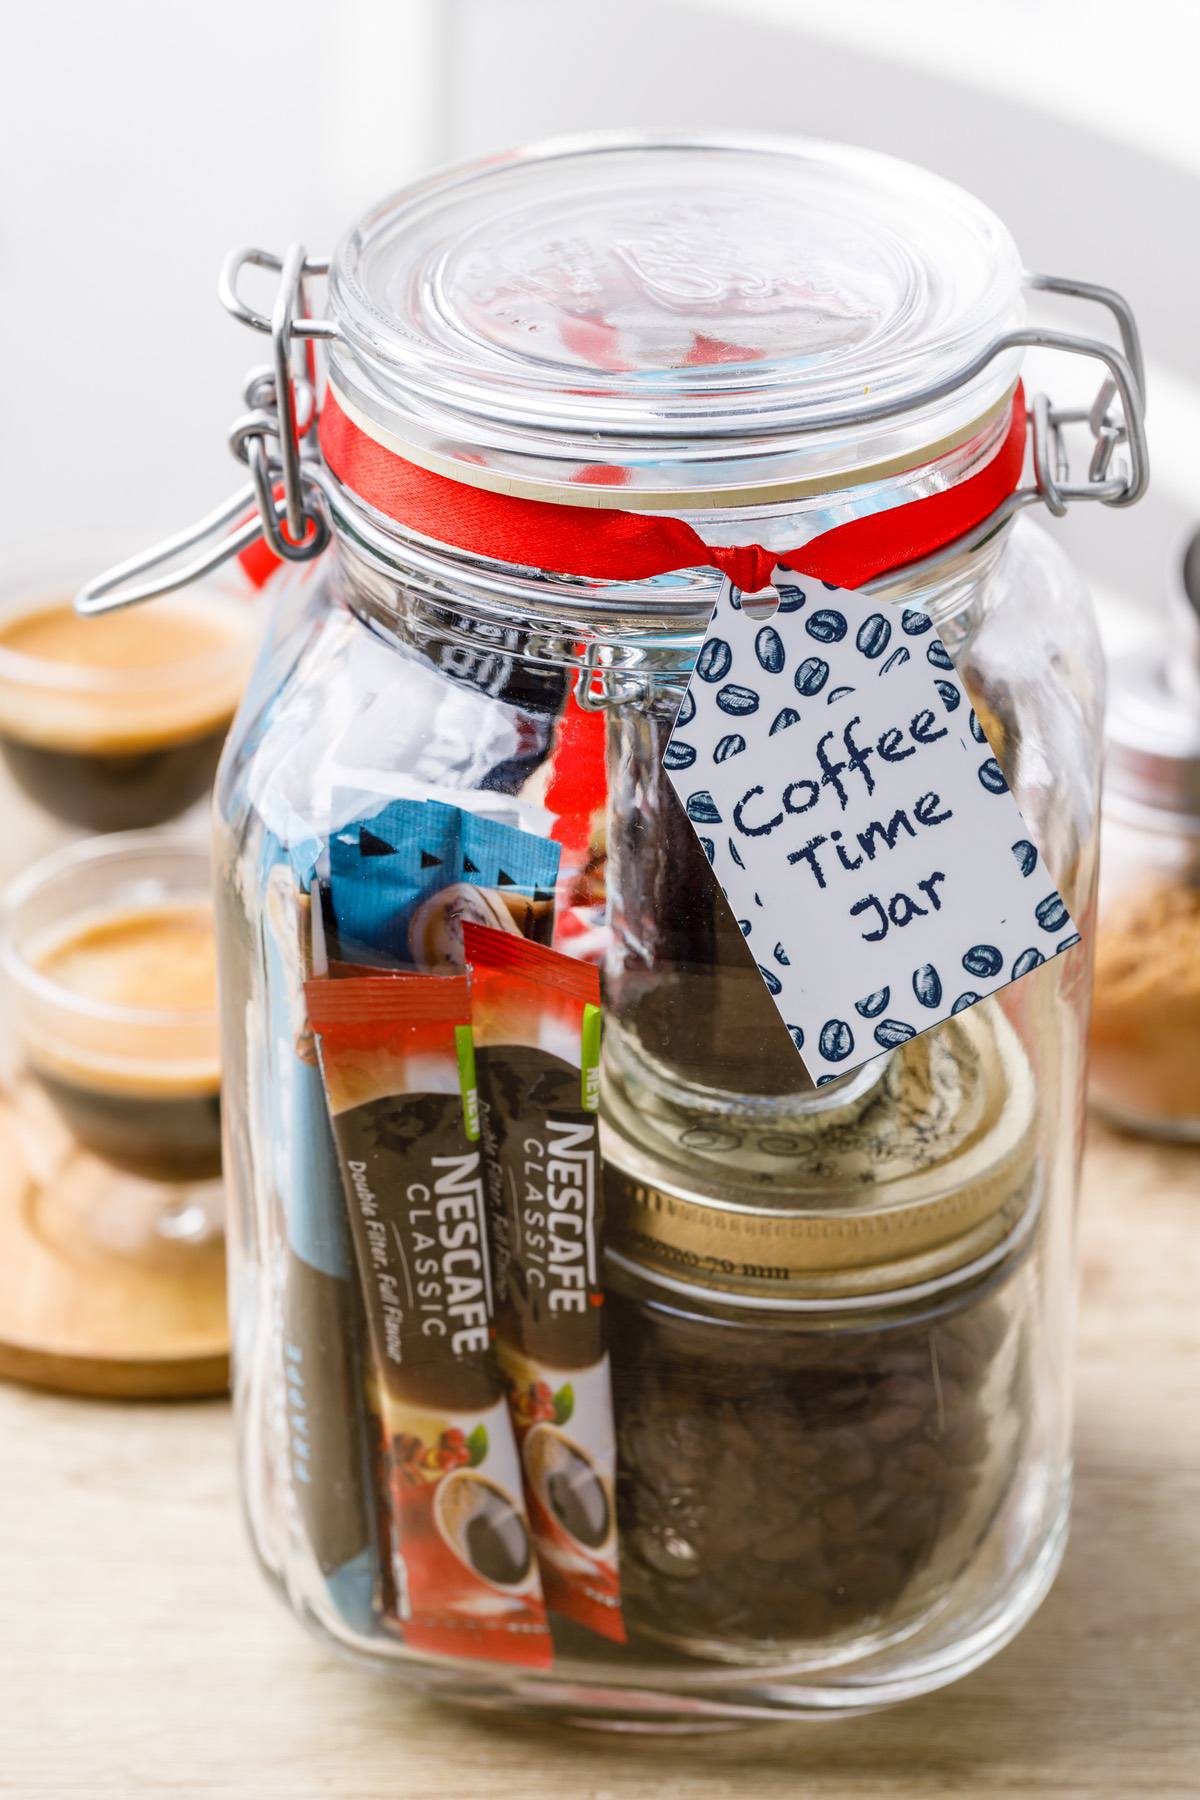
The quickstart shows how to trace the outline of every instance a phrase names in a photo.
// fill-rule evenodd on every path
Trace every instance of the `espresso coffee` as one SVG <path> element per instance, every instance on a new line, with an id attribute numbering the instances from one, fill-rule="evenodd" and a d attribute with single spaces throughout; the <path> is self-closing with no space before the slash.
<path id="1" fill-rule="evenodd" d="M 57 927 L 32 948 L 30 960 L 45 986 L 23 1021 L 23 1039 L 30 1064 L 78 1142 L 121 1169 L 159 1181 L 199 1180 L 219 1175 L 221 1163 L 215 957 L 211 910 L 200 898 L 88 913 Z"/>
<path id="2" fill-rule="evenodd" d="M 65 821 L 97 832 L 156 824 L 178 815 L 209 789 L 247 670 L 252 645 L 249 609 L 224 597 L 208 595 L 89 618 L 77 616 L 67 598 L 35 601 L 0 614 L 0 750 L 18 786 L 41 807 Z"/>

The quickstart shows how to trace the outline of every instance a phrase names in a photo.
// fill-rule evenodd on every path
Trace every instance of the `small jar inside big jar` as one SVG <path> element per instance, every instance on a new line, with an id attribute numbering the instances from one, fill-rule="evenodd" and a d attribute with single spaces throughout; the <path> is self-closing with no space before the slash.
<path id="1" fill-rule="evenodd" d="M 614 1065 L 606 1143 L 612 1362 L 618 1441 L 618 1513 L 625 1612 L 631 1632 L 687 1655 L 735 1663 L 846 1660 L 906 1638 L 939 1612 L 974 1608 L 998 1559 L 1014 1555 L 1045 1502 L 1044 1410 L 1053 1393 L 1035 1394 L 1038 1271 L 1048 1253 L 1034 1145 L 1037 1113 L 1031 1069 L 1012 1027 L 994 999 L 865 1067 L 856 1080 L 796 1098 L 787 1121 L 749 1106 L 716 1119 L 692 1095 L 658 1096 L 633 1059 Z"/>
<path id="2" fill-rule="evenodd" d="M 1016 1519 L 1039 1475 L 1023 1461 L 1031 1420 L 1031 1277 L 1018 1251 L 1009 1265 L 940 1294 L 823 1314 L 797 1306 L 767 1315 L 711 1294 L 682 1297 L 626 1275 L 613 1298 L 614 1401 L 620 1423 L 618 1496 L 626 1619 L 632 1631 L 693 1656 L 736 1662 L 858 1657 L 913 1631 L 951 1597 L 963 1604 L 983 1572 L 979 1553 L 1001 1518 Z"/>

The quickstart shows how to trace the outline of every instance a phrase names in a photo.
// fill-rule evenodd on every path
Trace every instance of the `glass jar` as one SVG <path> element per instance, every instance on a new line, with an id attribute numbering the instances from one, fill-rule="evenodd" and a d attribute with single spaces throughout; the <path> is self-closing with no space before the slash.
<path id="1" fill-rule="evenodd" d="M 300 283 L 326 266 L 289 257 L 292 333 L 330 338 L 330 393 L 370 443 L 361 486 L 283 429 L 255 474 L 268 537 L 287 556 L 331 533 L 330 554 L 282 586 L 274 629 L 222 763 L 216 821 L 237 1412 L 248 1517 L 260 1560 L 294 1607 L 336 1642 L 443 1696 L 613 1723 L 676 1725 L 836 1711 L 914 1695 L 963 1673 L 1008 1641 L 1044 1595 L 1062 1552 L 1069 1500 L 1072 1250 L 1090 967 L 1078 950 L 832 1083 L 812 1085 L 662 769 L 663 750 L 719 588 L 713 566 L 683 566 L 617 581 L 512 559 L 384 503 L 396 467 L 509 499 L 671 517 L 713 546 L 760 545 L 767 561 L 836 529 L 957 489 L 994 462 L 1010 433 L 1025 329 L 1020 263 L 1000 222 L 955 188 L 883 157 L 802 143 L 607 140 L 550 147 L 441 174 L 390 199 L 346 238 L 330 268 L 331 320 L 305 321 Z M 362 794 L 460 807 L 562 845 L 555 944 L 602 966 L 605 1034 L 599 1093 L 607 1223 L 603 1235 L 623 1642 L 555 1617 L 549 1668 L 418 1653 L 408 1645 L 380 1500 L 379 1449 L 364 1304 L 302 987 L 321 961 L 329 857 L 364 821 Z M 1136 376 L 1098 344 L 1129 405 L 1130 473 L 1095 458 L 1092 486 L 1071 487 L 1060 453 L 1065 416 L 1034 406 L 1039 479 L 932 556 L 883 573 L 871 589 L 891 618 L 929 619 L 954 659 L 1032 835 L 1087 940 L 1095 891 L 1102 671 L 1092 615 L 1077 579 L 1047 536 L 1016 512 L 1030 499 L 1134 499 L 1143 479 Z"/>
<path id="2" fill-rule="evenodd" d="M 1200 1139 L 1200 532 L 1185 544 L 1174 566 L 1167 627 L 1143 649 L 1123 657 L 1113 668 L 1106 732 L 1107 756 L 1102 837 L 1103 848 L 1089 1092 L 1094 1104 L 1117 1125 L 1169 1138 Z"/>

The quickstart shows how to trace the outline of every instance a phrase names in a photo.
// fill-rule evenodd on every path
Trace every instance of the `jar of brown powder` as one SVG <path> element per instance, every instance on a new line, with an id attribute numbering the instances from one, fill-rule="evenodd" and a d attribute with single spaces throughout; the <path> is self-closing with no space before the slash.
<path id="1" fill-rule="evenodd" d="M 1111 678 L 1091 1055 L 1091 1099 L 1118 1124 L 1175 1138 L 1200 1138 L 1200 531 L 1188 541 L 1177 566 L 1168 631 L 1151 647 L 1114 665 Z"/>

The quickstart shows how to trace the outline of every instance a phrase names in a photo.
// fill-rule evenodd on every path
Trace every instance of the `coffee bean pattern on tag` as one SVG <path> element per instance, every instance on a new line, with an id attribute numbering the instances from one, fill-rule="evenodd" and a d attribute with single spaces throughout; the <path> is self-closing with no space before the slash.
<path id="1" fill-rule="evenodd" d="M 800 664 L 795 673 L 794 684 L 798 693 L 810 697 L 818 693 L 828 680 L 829 666 L 827 662 L 817 657 L 810 657 Z"/>
<path id="2" fill-rule="evenodd" d="M 854 1037 L 849 1025 L 844 1021 L 835 1019 L 827 1022 L 820 1033 L 819 1047 L 825 1060 L 831 1062 L 844 1061 L 854 1049 Z"/>
<path id="3" fill-rule="evenodd" d="M 1035 909 L 1035 916 L 1039 925 L 1048 932 L 1056 932 L 1062 930 L 1070 920 L 1066 908 L 1057 892 L 1053 892 L 1041 901 Z"/>
<path id="4" fill-rule="evenodd" d="M 728 684 L 717 691 L 716 704 L 726 713 L 735 716 L 742 716 L 755 712 L 759 704 L 759 696 L 750 688 L 736 684 Z"/>
<path id="5" fill-rule="evenodd" d="M 755 644 L 757 658 L 764 671 L 773 674 L 780 673 L 785 666 L 786 656 L 783 644 L 777 631 L 769 626 L 764 626 L 757 634 Z"/>
<path id="6" fill-rule="evenodd" d="M 970 974 L 985 978 L 994 976 L 999 973 L 1003 965 L 1003 959 L 999 950 L 993 945 L 981 944 L 972 947 L 962 957 L 962 966 Z"/>
<path id="7" fill-rule="evenodd" d="M 858 712 L 871 718 L 872 690 L 856 688 L 854 670 L 884 678 L 919 654 L 933 672 L 925 731 L 965 746 L 968 735 L 983 753 L 968 763 L 972 789 L 982 796 L 1009 797 L 1009 782 L 928 615 L 918 609 L 859 611 L 845 594 L 840 605 L 809 603 L 840 592 L 830 584 L 776 580 L 779 607 L 764 624 L 765 603 L 749 609 L 727 586 L 697 659 L 696 673 L 663 759 L 689 817 L 697 827 L 725 822 L 731 835 L 705 839 L 703 847 L 721 888 L 745 914 L 743 937 L 760 916 L 774 943 L 783 930 L 785 959 L 764 955 L 762 978 L 783 1012 L 794 997 L 793 1017 L 810 1004 L 808 1072 L 817 1080 L 862 1062 L 864 1047 L 843 1012 L 878 1021 L 870 1036 L 876 1052 L 898 1046 L 931 1025 L 1029 972 L 1078 941 L 1062 896 L 1044 886 L 1026 916 L 999 907 L 987 924 L 999 942 L 937 942 L 923 926 L 925 954 L 936 945 L 939 966 L 922 960 L 903 977 L 894 965 L 898 935 L 914 918 L 929 917 L 931 907 L 912 893 L 886 891 L 887 863 L 877 864 L 880 893 L 872 893 L 862 938 L 889 944 L 875 964 L 891 985 L 875 1010 L 867 1010 L 873 994 L 858 1002 L 835 993 L 828 978 L 814 986 L 826 995 L 821 1011 L 806 995 L 805 973 L 814 943 L 805 940 L 802 913 L 792 938 L 787 911 L 793 893 L 799 908 L 805 896 L 800 877 L 786 866 L 803 860 L 794 854 L 776 868 L 762 864 L 746 839 L 774 832 L 785 812 L 801 813 L 813 784 L 800 777 L 773 802 L 778 818 L 769 820 L 770 795 L 778 763 L 767 759 L 766 740 L 802 724 L 809 744 L 820 731 L 812 707 L 840 707 L 843 720 Z M 1022 836 L 1010 846 L 1021 876 L 1039 868 L 1038 849 Z M 957 996 L 943 975 L 959 968 L 988 989 L 966 988 Z M 758 822 L 752 834 L 729 810 L 740 793 Z M 770 705 L 771 683 L 777 679 L 795 692 L 796 705 Z M 841 855 L 854 854 L 854 839 L 826 826 Z M 697 769 L 694 789 L 684 775 L 703 757 L 710 787 Z M 743 756 L 737 771 L 718 778 L 715 770 Z M 1041 933 L 1058 939 L 1053 951 L 1036 948 Z M 737 729 L 721 729 L 712 708 L 739 724 Z M 755 872 L 761 893 L 739 879 L 748 870 Z M 804 654 L 813 641 L 830 647 L 825 655 Z M 833 726 L 835 734 L 862 724 L 855 718 Z M 930 890 L 934 908 L 951 888 Z M 780 623 L 788 611 L 801 615 L 793 625 Z"/>
<path id="8" fill-rule="evenodd" d="M 842 613 L 832 609 L 820 609 L 807 619 L 805 628 L 809 635 L 818 641 L 826 643 L 839 642 L 845 637 L 848 629 L 846 618 Z"/>
<path id="9" fill-rule="evenodd" d="M 887 986 L 855 1003 L 857 1012 L 865 1018 L 875 1017 L 884 1010 L 890 998 L 890 990 Z"/>

